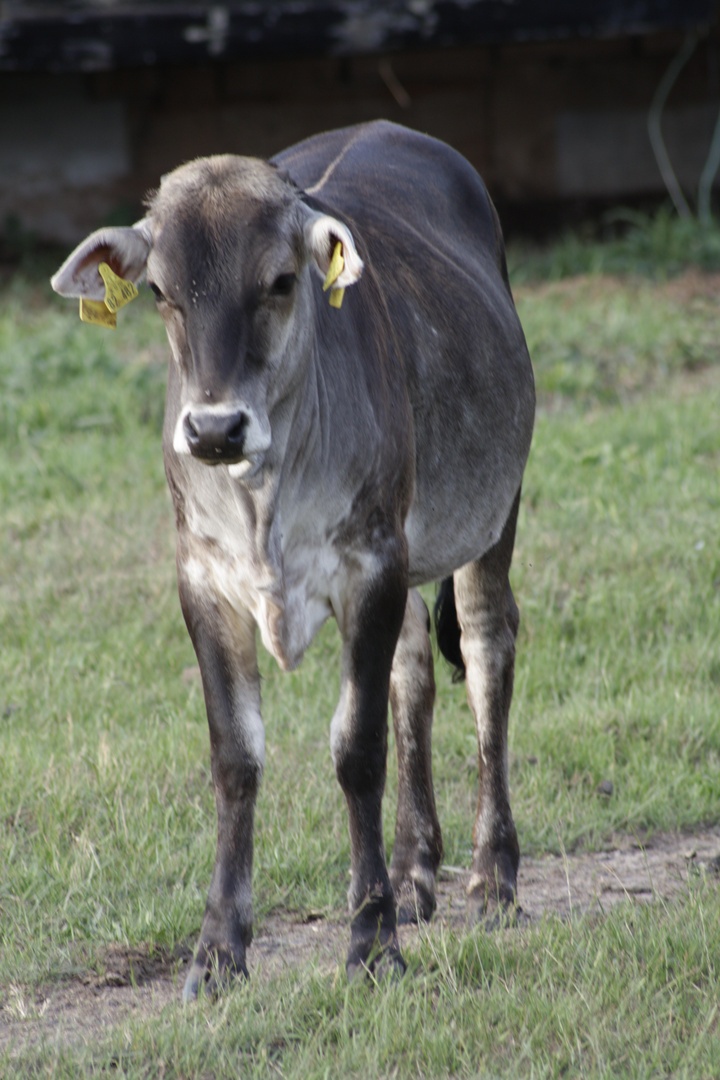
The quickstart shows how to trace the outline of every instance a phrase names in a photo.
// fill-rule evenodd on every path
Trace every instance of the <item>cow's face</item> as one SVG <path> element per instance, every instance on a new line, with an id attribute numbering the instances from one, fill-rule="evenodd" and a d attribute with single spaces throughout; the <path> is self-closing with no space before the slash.
<path id="1" fill-rule="evenodd" d="M 131 229 L 100 229 L 77 248 L 51 281 L 61 295 L 103 299 L 105 290 L 97 268 L 104 260 L 122 277 L 135 281 L 146 275 L 167 330 L 180 387 L 180 403 L 172 441 L 176 454 L 193 456 L 208 464 L 228 464 L 233 476 L 252 476 L 262 465 L 272 441 L 272 410 L 291 395 L 294 387 L 305 375 L 305 361 L 312 348 L 315 277 L 325 278 L 337 240 L 343 244 L 344 268 L 335 285 L 343 288 L 357 281 L 364 268 L 346 225 L 307 206 L 294 186 L 269 166 L 257 160 L 227 156 L 197 160 L 167 175 L 151 200 L 147 217 Z"/>

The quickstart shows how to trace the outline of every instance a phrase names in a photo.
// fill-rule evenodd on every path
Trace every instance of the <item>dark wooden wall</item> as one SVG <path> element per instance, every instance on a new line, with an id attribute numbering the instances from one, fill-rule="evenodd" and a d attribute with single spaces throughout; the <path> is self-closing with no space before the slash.
<path id="1" fill-rule="evenodd" d="M 203 63 L 154 65 L 79 72 L 0 70 L 0 232 L 7 221 L 44 239 L 70 242 L 104 221 L 133 219 L 145 190 L 157 184 L 161 175 L 182 161 L 198 155 L 226 152 L 266 156 L 316 131 L 384 116 L 444 139 L 464 153 L 482 173 L 494 197 L 503 206 L 541 207 L 558 200 L 622 201 L 664 191 L 647 135 L 647 112 L 660 79 L 684 41 L 683 31 L 665 31 L 633 36 L 429 48 L 376 55 L 239 60 L 206 57 Z M 712 27 L 699 40 L 669 99 L 663 122 L 667 145 L 681 181 L 692 195 L 705 160 L 720 101 L 718 40 Z"/>

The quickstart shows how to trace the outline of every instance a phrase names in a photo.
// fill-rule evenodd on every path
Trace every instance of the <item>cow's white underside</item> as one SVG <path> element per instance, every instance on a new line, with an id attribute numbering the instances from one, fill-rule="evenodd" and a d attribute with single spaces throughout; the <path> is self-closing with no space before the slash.
<path id="1" fill-rule="evenodd" d="M 227 497 L 235 486 L 225 466 L 211 470 L 221 480 L 222 498 L 189 501 L 185 508 L 188 530 L 200 543 L 192 545 L 192 556 L 184 562 L 184 574 L 198 594 L 224 601 L 240 615 L 251 615 L 259 630 L 264 647 L 285 671 L 295 668 L 324 622 L 333 615 L 342 628 L 347 602 L 358 576 L 372 577 L 374 559 L 371 553 L 342 551 L 342 556 L 317 508 L 299 507 L 294 521 L 276 517 L 264 544 L 253 531 L 242 499 Z"/>

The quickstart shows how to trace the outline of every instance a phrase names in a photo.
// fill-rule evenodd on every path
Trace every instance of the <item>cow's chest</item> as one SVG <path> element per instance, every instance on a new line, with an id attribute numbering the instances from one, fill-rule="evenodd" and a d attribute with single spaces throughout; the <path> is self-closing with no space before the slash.
<path id="1" fill-rule="evenodd" d="M 264 646 L 286 671 L 296 667 L 318 630 L 330 615 L 341 617 L 346 591 L 348 570 L 345 559 L 340 557 L 330 529 L 323 525 L 317 512 L 276 515 L 266 524 L 242 492 L 232 498 L 220 500 L 191 499 L 185 506 L 186 525 L 190 534 L 189 553 L 184 569 L 195 589 L 220 610 L 228 607 L 242 617 L 250 614 L 259 628 Z"/>

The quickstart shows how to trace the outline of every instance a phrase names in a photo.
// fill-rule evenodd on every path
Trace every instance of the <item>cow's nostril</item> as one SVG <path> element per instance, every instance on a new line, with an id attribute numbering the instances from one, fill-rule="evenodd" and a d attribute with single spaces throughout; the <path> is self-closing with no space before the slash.
<path id="1" fill-rule="evenodd" d="M 189 413 L 185 417 L 184 424 L 185 434 L 189 444 L 195 445 L 199 442 L 200 436 L 199 432 L 192 419 Z"/>
<path id="2" fill-rule="evenodd" d="M 227 439 L 230 444 L 243 444 L 247 419 L 244 414 L 240 414 L 237 420 L 230 428 L 227 433 Z"/>

